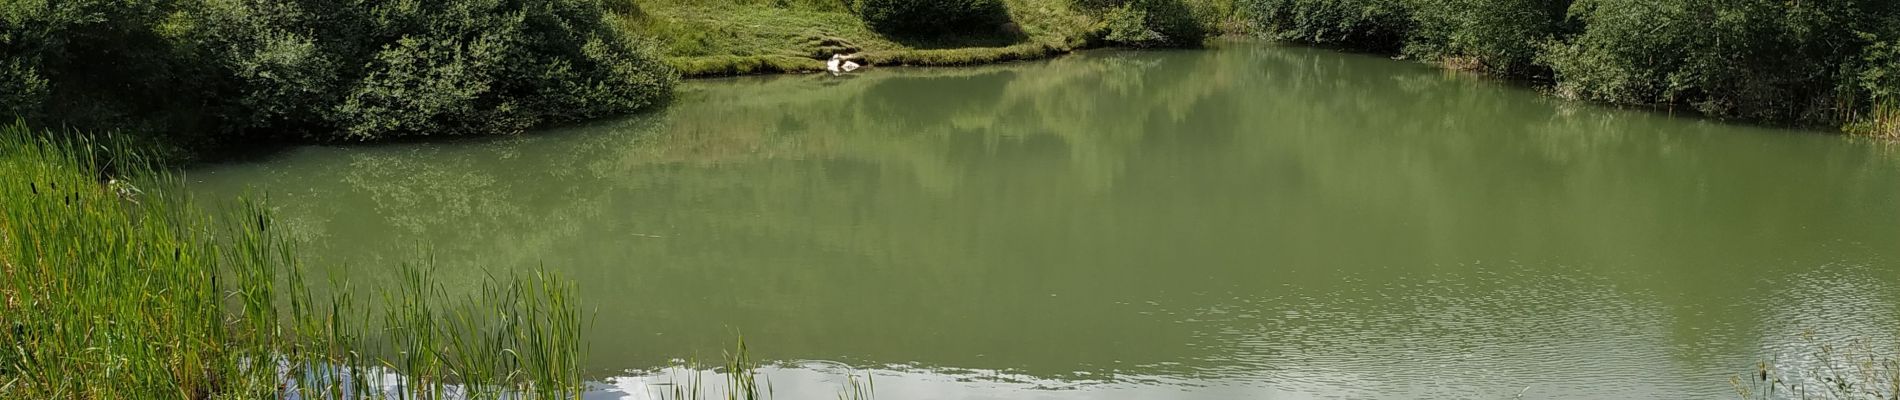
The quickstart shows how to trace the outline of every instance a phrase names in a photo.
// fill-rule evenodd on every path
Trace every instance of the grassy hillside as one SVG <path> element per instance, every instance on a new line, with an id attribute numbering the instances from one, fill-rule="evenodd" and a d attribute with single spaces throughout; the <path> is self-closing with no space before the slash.
<path id="1" fill-rule="evenodd" d="M 1087 0 L 1004 0 L 1011 21 L 994 28 L 994 33 L 930 38 L 897 37 L 872 29 L 854 12 L 849 0 L 634 0 L 638 11 L 621 14 L 620 21 L 628 31 L 657 41 L 665 61 L 685 76 L 694 77 L 761 73 L 822 71 L 825 59 L 835 52 L 858 52 L 872 65 L 960 65 L 1039 58 L 1106 43 L 1114 16 L 1108 10 L 1083 7 Z M 1233 0 L 1167 1 L 1189 11 L 1195 23 L 1208 26 L 1242 26 L 1246 24 L 1218 24 L 1234 14 Z"/>

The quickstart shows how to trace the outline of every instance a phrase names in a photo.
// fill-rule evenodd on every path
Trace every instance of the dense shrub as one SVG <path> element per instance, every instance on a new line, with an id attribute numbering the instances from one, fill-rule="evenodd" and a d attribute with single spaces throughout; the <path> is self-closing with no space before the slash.
<path id="1" fill-rule="evenodd" d="M 1743 0 L 1724 2 L 1622 0 L 1579 0 L 1570 11 L 1586 28 L 1575 38 L 1552 46 L 1542 58 L 1557 72 L 1559 92 L 1573 97 L 1642 104 L 1688 104 L 1710 115 L 1773 121 L 1817 121 L 1836 116 L 1838 99 L 1851 94 L 1836 91 L 1843 78 L 1841 72 L 1869 43 L 1859 32 L 1882 29 L 1883 15 L 1891 15 L 1894 6 L 1887 0 L 1816 2 L 1785 2 L 1774 0 Z"/>
<path id="2" fill-rule="evenodd" d="M 997 32 L 1008 20 L 1007 10 L 1001 0 L 859 0 L 858 14 L 873 28 L 886 33 L 910 36 L 932 36 L 956 34 L 987 34 Z"/>
<path id="3" fill-rule="evenodd" d="M 1510 75 L 1526 75 L 1535 69 L 1533 62 L 1541 45 L 1556 38 L 1564 28 L 1565 14 L 1571 0 L 1410 0 L 1414 26 L 1404 51 L 1408 56 L 1428 60 L 1452 59 L 1465 62 L 1464 66 Z"/>
<path id="4" fill-rule="evenodd" d="M 39 76 L 35 66 L 21 60 L 7 60 L 0 64 L 0 114 L 12 114 L 21 116 L 43 102 L 47 94 L 47 81 Z"/>
<path id="5" fill-rule="evenodd" d="M 1860 133 L 1900 138 L 1900 32 L 1900 20 L 1886 25 L 1891 27 L 1885 35 L 1862 33 L 1861 38 L 1874 43 L 1865 47 L 1859 57 L 1849 64 L 1842 90 L 1853 103 L 1848 105 L 1846 118 L 1850 124 L 1849 129 Z"/>
<path id="6" fill-rule="evenodd" d="M 1254 0 L 1252 14 L 1257 18 L 1261 31 L 1271 38 L 1300 43 L 1378 51 L 1395 51 L 1400 49 L 1413 24 L 1406 0 Z"/>
<path id="7" fill-rule="evenodd" d="M 154 30 L 176 3 L 169 0 L 78 0 L 56 1 L 0 0 L 0 91 L 0 119 L 19 117 L 41 119 L 59 115 L 66 125 L 93 126 L 124 120 L 126 115 L 146 113 L 156 107 L 155 100 L 191 103 L 187 93 L 177 93 L 172 84 L 190 76 L 189 66 L 167 48 L 164 38 Z"/>
<path id="8" fill-rule="evenodd" d="M 1190 47 L 1200 45 L 1209 33 L 1207 25 L 1195 11 L 1180 0 L 1074 0 L 1077 6 L 1093 10 L 1106 10 L 1103 16 L 1107 26 L 1104 39 L 1117 44 L 1140 47 Z"/>
<path id="9" fill-rule="evenodd" d="M 1288 41 L 1380 51 L 1400 51 L 1426 61 L 1444 61 L 1509 76 L 1547 76 L 1553 80 L 1556 92 L 1566 97 L 1632 104 L 1685 105 L 1717 117 L 1793 123 L 1856 123 L 1876 132 L 1900 131 L 1900 88 L 1900 49 L 1900 2 L 1885 0 L 1782 1 L 1763 0 L 1252 0 L 1253 13 L 1266 36 Z"/>
<path id="10" fill-rule="evenodd" d="M 206 142 L 300 136 L 318 140 L 369 140 L 413 135 L 510 133 L 538 125 L 627 112 L 654 103 L 670 89 L 674 74 L 605 19 L 614 7 L 627 8 L 613 0 L 483 0 L 363 2 L 347 0 L 228 0 L 64 1 L 0 0 L 7 24 L 0 27 L 0 88 L 10 89 L 0 100 L 10 113 L 87 128 L 158 128 L 169 132 L 203 134 Z"/>

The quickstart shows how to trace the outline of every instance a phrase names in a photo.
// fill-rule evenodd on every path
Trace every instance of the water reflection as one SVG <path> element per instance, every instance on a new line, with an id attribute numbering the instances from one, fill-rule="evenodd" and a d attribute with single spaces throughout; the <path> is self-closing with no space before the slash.
<path id="1" fill-rule="evenodd" d="M 1512 397 L 1684 398 L 1727 395 L 1727 377 L 1791 346 L 1809 328 L 1891 340 L 1897 322 L 1893 254 L 1900 254 L 1900 167 L 1880 147 L 1834 138 L 1556 102 L 1528 91 L 1380 58 L 1257 45 L 1231 45 L 1213 51 L 1089 53 L 1043 62 L 981 68 L 881 70 L 841 79 L 813 75 L 696 82 L 677 104 L 652 114 L 516 138 L 421 145 L 303 149 L 269 162 L 212 167 L 192 174 L 203 193 L 223 197 L 249 186 L 265 192 L 324 261 L 365 270 L 413 258 L 418 243 L 433 245 L 451 279 L 479 280 L 482 269 L 551 266 L 580 281 L 582 297 L 599 309 L 589 361 L 607 383 L 651 382 L 647 372 L 690 354 L 715 355 L 743 331 L 760 359 L 828 360 L 905 375 L 879 387 L 927 398 Z M 791 363 L 773 373 L 818 388 L 824 371 Z M 956 371 L 1017 375 L 1015 385 L 977 384 Z"/>

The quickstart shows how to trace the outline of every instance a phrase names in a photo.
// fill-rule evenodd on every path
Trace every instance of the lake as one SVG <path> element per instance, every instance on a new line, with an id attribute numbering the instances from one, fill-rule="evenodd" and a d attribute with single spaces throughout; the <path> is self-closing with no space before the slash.
<path id="1" fill-rule="evenodd" d="M 1088 51 L 1047 61 L 967 68 L 874 68 L 849 76 L 799 75 L 690 81 L 671 104 L 642 115 L 510 137 L 370 146 L 312 146 L 186 172 L 197 196 L 225 200 L 246 192 L 264 195 L 321 268 L 372 283 L 427 251 L 450 291 L 469 290 L 492 271 L 544 266 L 574 280 L 592 315 L 586 363 L 601 398 L 649 398 L 686 374 L 679 359 L 718 360 L 741 334 L 780 399 L 835 399 L 846 374 L 873 375 L 880 399 L 1570 398 L 1734 398 L 1729 380 L 1766 360 L 1795 370 L 1819 365 L 1804 332 L 1824 341 L 1867 339 L 1883 349 L 1900 342 L 1900 159 L 1892 145 L 1812 132 L 1731 125 L 1684 116 L 1561 101 L 1524 87 L 1384 58 L 1257 43 L 1228 43 L 1195 51 Z"/>

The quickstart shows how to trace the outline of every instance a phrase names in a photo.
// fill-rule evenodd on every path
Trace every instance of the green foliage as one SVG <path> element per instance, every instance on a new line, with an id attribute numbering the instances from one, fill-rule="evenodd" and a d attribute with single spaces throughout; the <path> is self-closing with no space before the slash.
<path id="1" fill-rule="evenodd" d="M 38 74 L 37 70 L 23 60 L 7 60 L 4 64 L 0 64 L 0 115 L 10 114 L 17 117 L 30 115 L 37 105 L 43 103 L 47 94 L 47 81 Z"/>
<path id="2" fill-rule="evenodd" d="M 1818 121 L 1832 117 L 1842 65 L 1858 55 L 1864 43 L 1855 32 L 1871 29 L 1894 12 L 1891 3 L 1881 0 L 1821 2 L 1791 2 L 1756 0 L 1713 3 L 1686 1 L 1580 0 L 1573 6 L 1570 14 L 1586 27 L 1574 38 L 1551 45 L 1542 58 L 1557 72 L 1559 92 L 1572 97 L 1641 104 L 1687 104 L 1713 116 L 1787 122 Z"/>
<path id="3" fill-rule="evenodd" d="M 670 86 L 672 73 L 606 20 L 607 7 L 599 0 L 475 0 L 444 2 L 397 2 L 347 6 L 332 0 L 281 0 L 272 2 L 207 3 L 191 35 L 210 48 L 238 49 L 218 57 L 235 80 L 245 115 L 233 119 L 293 127 L 320 126 L 319 139 L 345 137 L 364 140 L 411 135 L 519 132 L 533 126 L 627 112 L 655 102 Z"/>
<path id="4" fill-rule="evenodd" d="M 1409 6 L 1405 0 L 1254 0 L 1252 7 L 1261 31 L 1271 38 L 1293 42 L 1379 51 L 1394 51 L 1401 47 L 1404 39 L 1412 29 Z"/>
<path id="5" fill-rule="evenodd" d="M 1564 97 L 1629 104 L 1684 105 L 1711 116 L 1783 123 L 1847 123 L 1862 119 L 1889 120 L 1892 79 L 1897 59 L 1881 46 L 1900 38 L 1900 3 L 1887 0 L 1784 1 L 1771 0 L 1253 0 L 1252 9 L 1264 34 L 1280 40 L 1379 51 L 1400 51 L 1415 58 L 1510 76 L 1548 78 L 1554 82 L 1554 91 Z"/>
<path id="6" fill-rule="evenodd" d="M 0 0 L 0 61 L 0 90 L 0 119 L 24 117 L 36 120 L 58 119 L 63 124 L 82 127 L 140 128 L 153 125 L 190 124 L 186 121 L 164 121 L 153 117 L 128 124 L 127 116 L 144 114 L 167 105 L 186 105 L 196 103 L 194 94 L 176 90 L 173 82 L 190 81 L 192 67 L 165 45 L 166 39 L 153 29 L 177 6 L 177 0 Z M 195 117 L 170 116 L 188 120 Z"/>
<path id="7" fill-rule="evenodd" d="M 207 136 L 187 138 L 219 143 L 298 136 L 318 140 L 371 140 L 414 135 L 510 133 L 540 125 L 628 112 L 658 102 L 673 85 L 674 74 L 608 18 L 642 12 L 636 4 L 622 0 L 476 0 L 361 2 L 340 0 L 182 0 L 37 2 L 32 0 L 0 0 L 6 23 L 0 26 L 0 55 L 10 60 L 0 66 L 2 111 L 83 128 L 128 128 Z"/>
<path id="8" fill-rule="evenodd" d="M 1883 39 L 1870 34 L 1862 34 L 1861 38 L 1875 43 L 1864 48 L 1856 63 L 1852 64 L 1851 79 L 1853 88 L 1862 91 L 1870 98 L 1876 101 L 1900 99 L 1900 37 Z"/>
<path id="9" fill-rule="evenodd" d="M 1152 44 L 1173 47 L 1188 47 L 1199 46 L 1209 34 L 1209 28 L 1200 13 L 1181 0 L 1133 0 L 1129 3 L 1146 11 L 1146 26 L 1161 35 L 1161 40 Z"/>
<path id="10" fill-rule="evenodd" d="M 1150 44 L 1162 42 L 1167 38 L 1147 25 L 1148 16 L 1147 11 L 1131 4 L 1124 4 L 1113 8 L 1104 16 L 1106 27 L 1105 39 L 1111 42 L 1135 46 L 1145 46 Z"/>
<path id="11" fill-rule="evenodd" d="M 1009 22 L 1009 16 L 1002 0 L 859 0 L 858 13 L 868 25 L 877 30 L 890 34 L 913 36 L 927 36 L 989 34 L 999 32 L 1003 25 Z"/>
<path id="12" fill-rule="evenodd" d="M 1180 0 L 1072 0 L 1073 6 L 1085 10 L 1107 10 L 1100 13 L 1103 21 L 1103 39 L 1114 44 L 1138 47 L 1198 47 L 1209 34 L 1209 20 L 1218 11 L 1211 8 L 1199 11 Z"/>
<path id="13" fill-rule="evenodd" d="M 1564 16 L 1571 0 L 1411 0 L 1414 26 L 1404 52 L 1413 57 L 1426 60 L 1463 59 L 1476 63 L 1472 67 L 1510 75 L 1523 75 L 1534 69 L 1533 63 L 1541 44 L 1555 39 L 1564 26 Z"/>
<path id="14" fill-rule="evenodd" d="M 1850 78 L 1844 83 L 1842 91 L 1848 93 L 1844 98 L 1861 103 L 1849 106 L 1849 130 L 1856 133 L 1896 138 L 1900 138 L 1900 34 L 1883 37 L 1863 32 L 1860 37 L 1874 43 L 1864 48 L 1856 63 L 1851 63 L 1847 72 Z M 1895 26 L 1895 30 L 1900 31 L 1900 26 Z"/>

